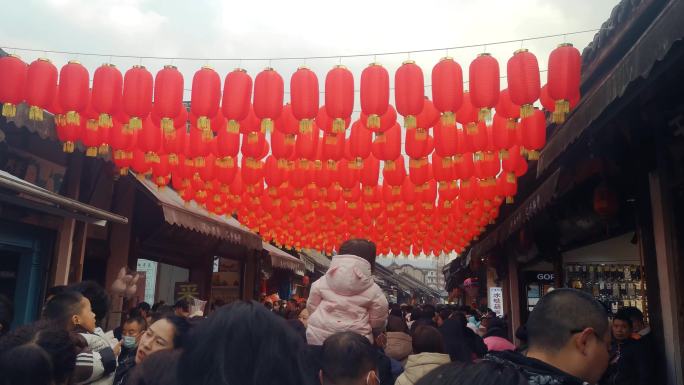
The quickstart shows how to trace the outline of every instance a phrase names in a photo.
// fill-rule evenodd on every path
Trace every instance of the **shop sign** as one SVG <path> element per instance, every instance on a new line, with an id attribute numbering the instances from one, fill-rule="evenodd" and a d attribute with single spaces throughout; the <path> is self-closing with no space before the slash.
<path id="1" fill-rule="evenodd" d="M 503 302 L 503 289 L 500 287 L 489 287 L 489 296 L 488 307 L 493 310 L 498 317 L 504 317 Z"/>
<path id="2" fill-rule="evenodd" d="M 183 282 L 176 282 L 175 285 L 174 295 L 175 301 L 181 300 L 182 299 L 186 299 L 199 298 L 199 289 L 197 283 Z"/>
<path id="3" fill-rule="evenodd" d="M 555 283 L 555 275 L 553 272 L 543 271 L 525 271 L 525 278 L 527 282 L 534 282 Z"/>

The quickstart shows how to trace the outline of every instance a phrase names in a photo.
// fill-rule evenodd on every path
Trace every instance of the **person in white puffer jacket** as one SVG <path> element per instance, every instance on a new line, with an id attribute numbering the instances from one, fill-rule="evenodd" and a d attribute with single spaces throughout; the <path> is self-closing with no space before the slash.
<path id="1" fill-rule="evenodd" d="M 344 242 L 339 250 L 340 254 L 334 257 L 328 270 L 324 276 L 313 283 L 307 304 L 309 315 L 308 325 L 306 333 L 308 343 L 312 345 L 322 345 L 327 337 L 339 332 L 351 331 L 367 337 L 373 343 L 374 332 L 379 334 L 385 327 L 388 315 L 388 302 L 383 292 L 373 279 L 372 272 L 375 262 L 376 249 L 374 243 L 360 239 L 354 239 Z"/>

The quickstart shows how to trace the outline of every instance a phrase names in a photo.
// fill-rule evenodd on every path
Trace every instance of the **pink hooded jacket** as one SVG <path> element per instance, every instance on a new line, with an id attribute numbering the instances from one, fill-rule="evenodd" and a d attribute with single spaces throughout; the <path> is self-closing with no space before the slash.
<path id="1" fill-rule="evenodd" d="M 325 276 L 313 283 L 307 304 L 309 315 L 307 331 L 307 342 L 312 345 L 322 345 L 326 338 L 338 332 L 351 331 L 366 336 L 373 341 L 372 330 L 384 328 L 388 315 L 388 302 L 380 287 L 374 282 L 371 273 L 371 267 L 368 261 L 353 255 L 338 255 L 333 258 L 330 266 Z"/>

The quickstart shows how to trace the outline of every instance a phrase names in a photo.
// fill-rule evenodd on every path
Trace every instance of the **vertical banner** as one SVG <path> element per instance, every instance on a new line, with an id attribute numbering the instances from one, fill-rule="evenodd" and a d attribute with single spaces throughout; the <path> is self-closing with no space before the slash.
<path id="1" fill-rule="evenodd" d="M 489 287 L 489 296 L 488 300 L 489 305 L 488 307 L 494 311 L 498 317 L 504 317 L 503 302 L 503 291 L 501 287 Z"/>

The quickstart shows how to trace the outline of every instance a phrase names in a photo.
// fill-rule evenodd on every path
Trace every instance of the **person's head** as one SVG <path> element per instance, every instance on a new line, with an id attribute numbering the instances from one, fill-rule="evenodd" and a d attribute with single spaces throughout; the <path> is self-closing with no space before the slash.
<path id="1" fill-rule="evenodd" d="M 628 315 L 632 322 L 632 326 L 633 332 L 637 333 L 647 327 L 644 321 L 644 316 L 642 311 L 635 307 L 625 307 L 620 309 Z"/>
<path id="2" fill-rule="evenodd" d="M 151 305 L 146 302 L 140 302 L 137 306 L 136 308 L 139 310 L 143 318 L 146 318 L 149 314 L 151 311 Z"/>
<path id="3" fill-rule="evenodd" d="M 364 259 L 369 262 L 371 267 L 371 271 L 375 270 L 376 249 L 376 245 L 372 242 L 364 239 L 351 239 L 346 241 L 341 245 L 339 250 L 339 254 L 344 255 L 354 255 Z"/>
<path id="4" fill-rule="evenodd" d="M 265 308 L 270 311 L 273 310 L 273 303 L 272 301 L 267 299 L 263 303 Z"/>
<path id="5" fill-rule="evenodd" d="M 189 344 L 184 349 L 181 359 L 183 366 L 178 374 L 180 384 L 204 385 L 217 384 L 265 385 L 277 384 L 290 385 L 306 383 L 303 363 L 300 359 L 305 350 L 305 341 L 286 321 L 266 309 L 258 303 L 238 301 L 218 309 L 207 318 L 200 327 L 193 329 Z"/>
<path id="6" fill-rule="evenodd" d="M 414 354 L 426 353 L 445 353 L 445 348 L 442 335 L 439 330 L 432 326 L 421 325 L 417 327 L 412 336 L 412 345 Z"/>
<path id="7" fill-rule="evenodd" d="M 437 326 L 440 327 L 443 325 L 444 321 L 446 321 L 451 316 L 451 312 L 447 309 L 441 309 L 443 310 L 439 311 L 437 319 Z"/>
<path id="8" fill-rule="evenodd" d="M 89 300 L 92 310 L 99 325 L 107 316 L 109 309 L 110 302 L 107 294 L 103 287 L 96 282 L 92 281 L 83 281 L 68 286 L 67 289 L 71 291 L 76 291 L 80 293 Z"/>
<path id="9" fill-rule="evenodd" d="M 133 317 L 129 317 L 124 323 L 122 327 L 122 346 L 131 349 L 136 347 L 144 330 L 146 329 L 146 320 L 138 315 Z"/>
<path id="10" fill-rule="evenodd" d="M 436 314 L 436 310 L 434 306 L 432 305 L 424 305 L 422 308 L 420 318 L 422 319 L 429 320 L 433 320 Z"/>
<path id="11" fill-rule="evenodd" d="M 45 306 L 43 312 L 43 318 L 50 321 L 55 322 L 61 327 L 69 331 L 79 328 L 85 329 L 88 332 L 94 332 L 96 325 L 96 316 L 91 307 L 90 300 L 77 291 L 66 291 L 62 293 L 54 296 Z"/>
<path id="12" fill-rule="evenodd" d="M 181 352 L 180 350 L 165 350 L 155 353 L 143 362 L 133 368 L 125 385 L 177 385 L 178 381 L 177 374 L 179 359 Z"/>
<path id="13" fill-rule="evenodd" d="M 303 327 L 308 327 L 309 312 L 306 308 L 299 311 L 298 320 L 305 326 Z"/>
<path id="14" fill-rule="evenodd" d="M 601 303 L 588 294 L 574 289 L 557 289 L 544 296 L 537 304 L 531 313 L 526 324 L 529 348 L 527 355 L 541 360 L 590 383 L 596 383 L 600 378 L 607 367 L 610 356 L 610 330 L 607 315 Z"/>
<path id="15" fill-rule="evenodd" d="M 410 320 L 413 321 L 419 320 L 421 316 L 421 312 L 420 309 L 416 308 L 412 310 L 410 314 Z"/>
<path id="16" fill-rule="evenodd" d="M 377 373 L 375 358 L 375 351 L 367 338 L 352 332 L 341 332 L 333 335 L 326 339 L 323 345 L 322 352 L 322 367 L 319 375 L 322 385 L 376 385 L 379 383 Z"/>
<path id="17" fill-rule="evenodd" d="M 0 373 L 2 373 L 1 384 L 24 385 L 59 385 L 67 383 L 75 367 L 77 348 L 67 331 L 43 321 L 18 328 L 0 339 Z"/>
<path id="18" fill-rule="evenodd" d="M 67 286 L 63 285 L 58 285 L 49 288 L 46 290 L 45 299 L 45 303 L 46 303 L 53 297 L 58 294 L 60 294 L 67 290 Z"/>
<path id="19" fill-rule="evenodd" d="M 416 385 L 528 385 L 528 379 L 516 368 L 511 365 L 495 362 L 486 359 L 473 364 L 453 363 L 441 366 L 429 372 L 416 383 Z"/>
<path id="20" fill-rule="evenodd" d="M 629 314 L 621 309 L 614 317 L 612 323 L 612 332 L 613 338 L 618 341 L 622 341 L 626 340 L 630 338 L 632 333 L 633 325 L 632 319 L 630 318 Z"/>
<path id="21" fill-rule="evenodd" d="M 174 305 L 174 311 L 176 316 L 188 318 L 190 314 L 190 305 L 188 300 L 183 298 L 183 299 L 178 300 Z"/>
<path id="22" fill-rule="evenodd" d="M 152 354 L 159 351 L 177 349 L 183 348 L 187 342 L 188 336 L 190 329 L 190 324 L 185 318 L 176 316 L 166 316 L 150 325 L 140 337 L 137 351 L 135 359 L 136 365 L 142 362 Z"/>
<path id="23" fill-rule="evenodd" d="M 497 317 L 492 318 L 486 317 L 487 321 L 487 328 L 486 332 L 485 337 L 493 336 L 503 338 L 508 338 L 507 331 L 507 326 L 505 322 L 501 319 Z"/>
<path id="24" fill-rule="evenodd" d="M 9 331 L 13 318 L 13 307 L 11 302 L 8 298 L 3 295 L 0 295 L 0 336 L 4 335 Z"/>
<path id="25" fill-rule="evenodd" d="M 148 326 L 157 321 L 165 317 L 174 316 L 175 314 L 174 308 L 169 305 L 160 305 L 156 311 L 152 311 L 148 317 L 147 322 Z"/>
<path id="26" fill-rule="evenodd" d="M 398 316 L 390 315 L 388 318 L 387 328 L 387 332 L 402 332 L 407 334 L 409 333 L 409 329 L 404 319 Z"/>
<path id="27" fill-rule="evenodd" d="M 166 305 L 165 302 L 166 301 L 161 300 L 161 301 L 154 303 L 151 308 L 152 312 L 157 312 L 160 307 Z"/>

